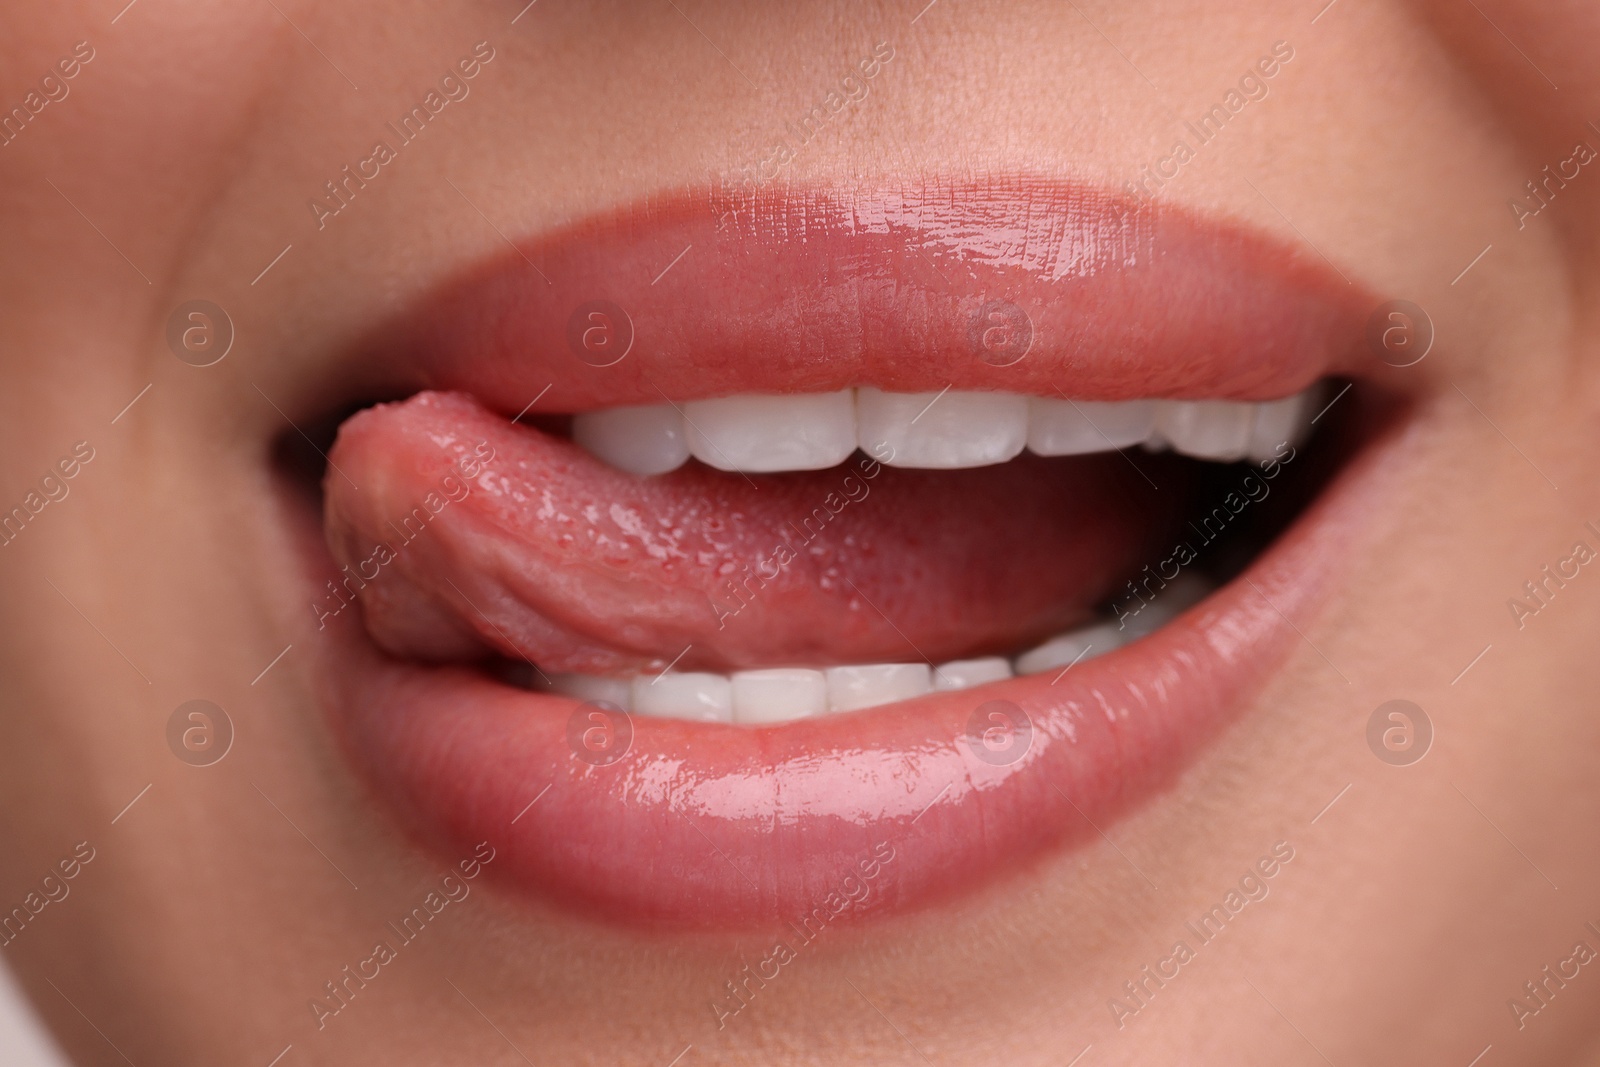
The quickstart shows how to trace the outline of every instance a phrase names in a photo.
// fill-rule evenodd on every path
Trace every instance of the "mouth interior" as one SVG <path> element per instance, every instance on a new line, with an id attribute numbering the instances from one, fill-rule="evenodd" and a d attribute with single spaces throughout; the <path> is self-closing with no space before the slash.
<path id="1" fill-rule="evenodd" d="M 434 662 L 473 662 L 507 682 L 610 704 L 632 713 L 757 726 L 874 706 L 1027 674 L 1057 673 L 1146 636 L 1240 572 L 1312 499 L 1342 455 L 1336 417 L 1310 424 L 1333 390 L 1321 386 L 1274 404 L 1192 401 L 1071 402 L 997 394 L 886 394 L 864 388 L 826 396 L 730 398 L 511 421 L 461 394 L 428 394 L 368 408 L 343 421 L 320 475 L 327 542 L 339 569 L 313 607 L 325 624 L 359 617 L 372 639 L 390 655 Z"/>

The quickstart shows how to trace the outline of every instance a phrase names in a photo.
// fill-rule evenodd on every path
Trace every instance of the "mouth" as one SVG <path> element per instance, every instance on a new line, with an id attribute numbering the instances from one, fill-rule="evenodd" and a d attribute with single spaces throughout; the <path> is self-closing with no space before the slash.
<path id="1" fill-rule="evenodd" d="M 495 875 L 533 900 L 628 924 L 715 929 L 925 906 L 1001 879 L 1158 795 L 1285 664 L 1337 578 L 1377 477 L 1391 409 L 1367 382 L 1362 318 L 1375 303 L 1312 258 L 1231 225 L 1133 205 L 1080 186 L 1028 179 L 915 192 L 696 193 L 640 205 L 535 239 L 457 279 L 366 344 L 352 362 L 370 403 L 342 422 L 320 475 L 324 545 L 313 553 L 320 689 L 351 759 L 410 832 L 451 856 L 492 843 Z"/>

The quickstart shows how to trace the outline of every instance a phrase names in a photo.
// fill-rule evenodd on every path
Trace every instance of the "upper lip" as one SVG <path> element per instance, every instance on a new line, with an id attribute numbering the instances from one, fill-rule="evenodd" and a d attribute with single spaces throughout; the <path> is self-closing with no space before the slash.
<path id="1" fill-rule="evenodd" d="M 572 224 L 463 274 L 371 339 L 364 353 L 392 390 L 459 389 L 506 413 L 565 411 L 745 393 L 823 392 L 862 384 L 898 392 L 983 388 L 1098 401 L 1153 396 L 1265 400 L 1293 394 L 1324 375 L 1349 371 L 1359 362 L 1359 318 L 1373 303 L 1310 256 L 1244 229 L 1176 211 L 1138 207 L 1094 189 L 1035 177 L 994 182 L 938 185 L 894 192 L 826 189 L 745 194 L 710 190 L 659 199 Z M 1024 357 L 980 350 L 986 320 L 1003 304 L 998 326 L 1019 308 L 1033 333 Z M 590 321 L 610 329 L 625 355 L 580 352 L 574 345 Z"/>
<path id="2" fill-rule="evenodd" d="M 810 392 L 868 384 L 891 390 L 996 389 L 1099 400 L 1153 396 L 1273 399 L 1359 365 L 1359 310 L 1372 301 L 1295 250 L 1237 228 L 1173 211 L 1136 210 L 1093 189 L 1036 178 L 891 192 L 816 190 L 747 196 L 701 190 L 588 220 L 532 242 L 452 282 L 365 345 L 368 364 L 387 389 L 460 388 L 509 416 L 752 392 Z M 721 927 L 803 912 L 883 840 L 903 859 L 882 872 L 869 906 L 921 903 L 1083 831 L 1159 788 L 1295 647 L 1297 624 L 1322 600 L 1375 465 L 1358 461 L 1246 575 L 1155 636 L 1059 678 L 1031 677 L 879 710 L 760 731 L 637 719 L 628 756 L 614 766 L 577 759 L 569 745 L 573 700 L 518 691 L 470 671 L 386 661 L 361 634 L 339 627 L 323 644 L 322 681 L 339 730 L 370 778 L 426 836 L 459 846 L 488 838 L 508 857 L 498 870 L 536 893 L 626 919 Z M 977 704 L 1005 699 L 1025 716 L 1029 743 L 1015 760 L 997 765 L 977 755 L 968 732 Z M 595 359 L 568 344 L 574 313 L 592 307 L 627 316 L 632 342 L 621 360 Z M 995 304 L 1023 309 L 1034 339 L 1019 361 L 985 359 L 972 327 Z"/>

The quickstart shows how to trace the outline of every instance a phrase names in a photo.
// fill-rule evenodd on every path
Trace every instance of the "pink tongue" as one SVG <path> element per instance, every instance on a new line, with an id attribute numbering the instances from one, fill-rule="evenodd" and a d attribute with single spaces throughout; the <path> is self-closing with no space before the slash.
<path id="1" fill-rule="evenodd" d="M 407 401 L 364 410 L 342 425 L 325 479 L 327 536 L 345 588 L 357 592 L 371 636 L 390 653 L 432 659 L 475 658 L 489 648 L 550 670 L 613 674 L 658 668 L 689 648 L 677 668 L 729 669 L 767 665 L 936 660 L 1007 651 L 1081 620 L 1131 566 L 1159 525 L 1133 501 L 1159 495 L 1132 485 L 1118 456 L 1046 461 L 1026 456 L 1003 466 L 948 472 L 897 470 L 858 456 L 831 471 L 743 477 L 691 464 L 649 480 L 613 470 L 568 441 L 508 422 L 463 394 L 422 393 Z M 341 606 L 330 592 L 324 611 Z"/>

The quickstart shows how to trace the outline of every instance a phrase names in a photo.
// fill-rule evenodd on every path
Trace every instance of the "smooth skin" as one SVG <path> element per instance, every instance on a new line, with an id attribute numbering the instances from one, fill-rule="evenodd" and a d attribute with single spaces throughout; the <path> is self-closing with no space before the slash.
<path id="1" fill-rule="evenodd" d="M 1520 223 L 1509 203 L 1582 142 L 1600 149 L 1600 8 L 1574 2 L 1191 4 L 677 2 L 327 4 L 13 1 L 0 19 L 0 102 L 10 109 L 83 40 L 94 55 L 0 157 L 0 506 L 9 510 L 82 440 L 95 456 L 0 556 L 0 902 L 9 910 L 86 840 L 96 855 L 3 952 L 50 1025 L 79 1064 L 266 1064 L 291 1044 L 281 1064 L 600 1063 L 679 1064 L 1044 1063 L 1121 1064 L 1469 1063 L 1600 1064 L 1600 961 L 1583 967 L 1519 1028 L 1506 1002 L 1600 927 L 1600 715 L 1600 569 L 1585 567 L 1519 627 L 1506 603 L 1600 524 L 1596 334 L 1600 160 Z M 1408 443 L 1342 585 L 1287 668 L 1170 792 L 1104 831 L 1106 837 L 932 912 L 861 924 L 808 949 L 722 1030 L 710 1005 L 767 938 L 651 935 L 591 924 L 504 894 L 482 879 L 319 1030 L 308 1002 L 437 884 L 444 869 L 369 799 L 338 750 L 308 684 L 316 637 L 294 524 L 268 463 L 273 441 L 332 402 L 361 394 L 338 362 L 344 346 L 452 272 L 546 228 L 652 193 L 738 175 L 884 40 L 895 50 L 869 91 L 785 166 L 782 181 L 875 180 L 1036 172 L 1122 186 L 1282 40 L 1295 57 L 1158 195 L 1164 201 L 1237 218 L 1322 256 L 1375 291 L 1421 304 L 1438 332 L 1427 360 L 1385 380 L 1416 402 Z M 417 141 L 320 228 L 308 203 L 481 40 L 496 56 Z M 1294 848 L 1269 890 L 1119 1029 L 1107 1004 L 1281 840 Z M 227 358 L 205 369 L 176 360 L 164 336 L 172 309 L 190 298 L 225 307 L 237 334 Z M 1392 698 L 1418 703 L 1436 731 L 1428 756 L 1406 768 L 1381 763 L 1365 742 L 1368 716 Z M 167 747 L 172 710 L 199 697 L 226 708 L 237 734 L 223 762 L 194 768 Z"/>

